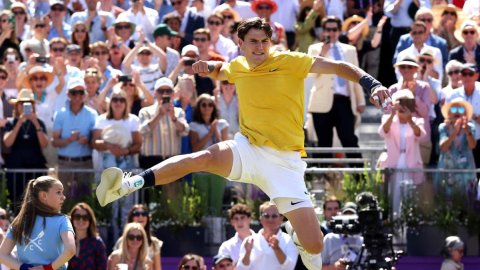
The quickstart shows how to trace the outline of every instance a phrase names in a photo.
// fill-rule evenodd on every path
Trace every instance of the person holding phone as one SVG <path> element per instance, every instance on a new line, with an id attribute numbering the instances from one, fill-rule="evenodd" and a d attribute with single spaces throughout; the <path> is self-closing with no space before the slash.
<path id="1" fill-rule="evenodd" d="M 140 73 L 140 78 L 148 90 L 153 93 L 156 80 L 165 75 L 161 70 L 165 70 L 167 65 L 167 60 L 165 52 L 158 47 L 153 43 L 148 42 L 145 38 L 145 36 L 142 32 L 138 41 L 133 49 L 127 54 L 122 63 L 125 74 L 131 74 L 135 71 Z M 133 64 L 135 59 L 138 60 L 138 64 Z M 158 59 L 158 62 L 153 62 L 152 59 Z"/>
<path id="2" fill-rule="evenodd" d="M 385 114 L 382 118 L 382 123 L 378 130 L 378 132 L 385 141 L 387 152 L 382 154 L 378 161 L 379 168 L 408 169 L 423 168 L 423 164 L 420 151 L 420 141 L 426 134 L 423 123 L 425 119 L 413 116 L 415 109 L 415 97 L 411 91 L 407 89 L 403 89 L 393 93 L 393 106 L 390 114 Z M 402 195 L 400 186 L 407 180 L 413 179 L 415 184 L 420 184 L 423 180 L 422 174 L 418 173 L 410 173 L 396 172 L 391 177 L 391 181 L 387 181 L 390 185 L 390 192 L 393 201 L 392 206 L 394 218 L 398 218 L 400 214 L 400 208 Z"/>
<path id="3" fill-rule="evenodd" d="M 173 82 L 169 79 L 164 77 L 159 79 L 155 83 L 155 92 L 154 94 L 156 101 L 153 105 L 142 108 L 139 113 L 140 123 L 140 131 L 143 137 L 143 143 L 140 153 L 139 162 L 141 168 L 148 168 L 170 157 L 181 153 L 181 145 L 182 137 L 188 134 L 189 130 L 189 126 L 186 120 L 184 109 L 173 106 L 174 88 Z"/>
<path id="4" fill-rule="evenodd" d="M 19 93 L 16 99 L 11 99 L 10 102 L 14 105 L 13 118 L 9 119 L 5 126 L 5 131 L 3 139 L 6 147 L 10 148 L 11 152 L 6 157 L 5 164 L 5 168 L 14 169 L 45 169 L 46 160 L 42 152 L 43 148 L 47 147 L 48 143 L 48 138 L 44 122 L 37 117 L 36 108 L 36 104 L 32 90 L 28 89 L 22 89 Z M 25 189 L 27 180 L 35 178 L 35 174 L 31 173 L 7 173 L 7 185 L 9 192 L 9 198 L 13 203 L 18 202 L 22 193 Z"/>

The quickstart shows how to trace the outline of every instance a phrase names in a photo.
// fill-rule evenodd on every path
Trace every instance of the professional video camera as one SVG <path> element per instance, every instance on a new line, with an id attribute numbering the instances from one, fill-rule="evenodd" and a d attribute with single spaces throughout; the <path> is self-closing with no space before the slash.
<path id="1" fill-rule="evenodd" d="M 392 235 L 387 233 L 383 225 L 383 210 L 378 206 L 378 202 L 373 194 L 369 192 L 363 192 L 356 196 L 356 202 L 359 210 L 356 215 L 342 215 L 333 217 L 330 225 L 334 233 L 351 235 L 362 234 L 364 243 L 363 243 L 361 251 L 354 262 L 349 262 L 347 269 L 370 270 L 390 270 L 401 254 L 401 251 L 393 251 Z"/>

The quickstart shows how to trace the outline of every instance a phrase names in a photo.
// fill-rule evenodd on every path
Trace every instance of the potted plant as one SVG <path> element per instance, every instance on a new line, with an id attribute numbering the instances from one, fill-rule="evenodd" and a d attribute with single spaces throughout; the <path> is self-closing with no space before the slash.
<path id="1" fill-rule="evenodd" d="M 149 190 L 150 205 L 149 206 L 152 212 L 152 225 L 155 229 L 157 237 L 164 242 L 162 253 L 163 256 L 182 256 L 186 253 L 193 252 L 201 255 L 205 254 L 204 242 L 205 240 L 205 229 L 202 225 L 202 218 L 205 214 L 202 205 L 202 197 L 194 185 L 185 181 L 177 181 L 166 185 L 162 186 L 161 190 L 157 188 Z"/>
<path id="2" fill-rule="evenodd" d="M 445 238 L 450 235 L 458 235 L 466 244 L 466 255 L 475 256 L 479 255 L 478 231 L 480 231 L 480 218 L 478 210 L 475 206 L 461 190 L 454 190 L 448 193 L 443 180 L 437 189 L 433 192 L 415 188 L 404 197 L 401 212 L 403 213 L 397 221 L 397 225 L 406 226 L 407 230 L 407 251 L 409 255 L 416 256 L 439 256 Z M 423 194 L 433 193 L 435 195 L 429 198 Z"/>

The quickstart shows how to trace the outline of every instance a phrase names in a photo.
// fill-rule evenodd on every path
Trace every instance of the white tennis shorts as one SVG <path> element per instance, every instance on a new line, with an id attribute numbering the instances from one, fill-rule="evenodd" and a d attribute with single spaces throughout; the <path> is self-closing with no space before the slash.
<path id="1" fill-rule="evenodd" d="M 250 144 L 247 138 L 240 133 L 236 133 L 233 141 L 227 141 L 233 153 L 232 173 L 227 177 L 229 180 L 242 182 L 256 185 L 268 195 L 271 200 L 275 202 L 280 213 L 285 213 L 298 208 L 307 207 L 313 207 L 309 192 L 306 187 L 304 179 L 304 174 L 306 167 L 306 163 L 302 160 L 299 152 L 293 151 L 280 151 L 267 146 L 257 146 Z"/>

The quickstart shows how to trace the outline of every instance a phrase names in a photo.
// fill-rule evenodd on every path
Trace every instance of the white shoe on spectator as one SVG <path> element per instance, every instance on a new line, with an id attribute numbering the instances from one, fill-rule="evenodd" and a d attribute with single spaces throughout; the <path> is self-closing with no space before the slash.
<path id="1" fill-rule="evenodd" d="M 322 268 L 322 258 L 321 253 L 315 254 L 311 254 L 306 251 L 301 245 L 295 232 L 289 220 L 285 224 L 285 229 L 292 239 L 297 247 L 303 263 L 308 270 L 321 270 Z"/>

